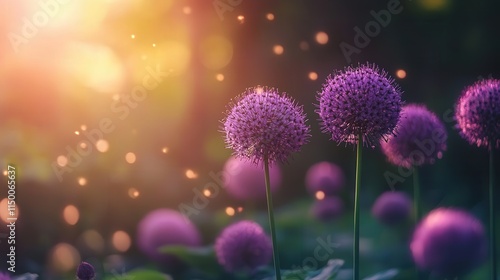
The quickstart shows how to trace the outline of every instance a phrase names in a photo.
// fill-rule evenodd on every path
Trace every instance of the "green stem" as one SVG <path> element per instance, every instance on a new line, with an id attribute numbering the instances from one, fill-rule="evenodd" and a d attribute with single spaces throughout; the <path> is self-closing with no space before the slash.
<path id="1" fill-rule="evenodd" d="M 273 259 L 276 276 L 276 280 L 281 280 L 280 266 L 279 257 L 279 253 L 278 246 L 276 238 L 276 231 L 275 227 L 274 214 L 272 200 L 272 196 L 270 187 L 269 168 L 269 164 L 267 154 L 264 158 L 265 181 L 266 189 L 266 194 L 268 210 L 269 221 L 272 240 L 273 254 Z"/>
<path id="2" fill-rule="evenodd" d="M 490 218 L 489 222 L 490 226 L 490 249 L 491 275 L 491 280 L 496 280 L 496 263 L 497 265 L 496 258 L 496 246 L 495 223 L 495 204 L 494 200 L 495 196 L 494 190 L 495 186 L 494 177 L 494 147 L 492 143 L 490 143 L 489 160 L 489 213 Z"/>
<path id="3" fill-rule="evenodd" d="M 420 188 L 419 181 L 418 168 L 414 166 L 413 169 L 413 193 L 414 191 L 413 204 L 414 218 L 415 224 L 417 224 L 420 218 L 421 211 L 420 206 Z"/>
<path id="4" fill-rule="evenodd" d="M 360 224 L 359 220 L 360 218 L 359 193 L 361 178 L 361 168 L 362 146 L 362 135 L 359 135 L 358 138 L 357 148 L 356 163 L 356 167 L 355 190 L 354 215 L 354 234 L 353 257 L 353 280 L 360 280 L 359 273 L 359 230 Z"/>

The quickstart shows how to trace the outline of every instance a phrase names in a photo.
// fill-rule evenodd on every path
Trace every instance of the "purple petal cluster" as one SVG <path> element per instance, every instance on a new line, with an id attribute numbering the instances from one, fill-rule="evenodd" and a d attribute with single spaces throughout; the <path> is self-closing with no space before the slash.
<path id="1" fill-rule="evenodd" d="M 498 148 L 500 147 L 500 79 L 488 79 L 479 81 L 465 89 L 459 99 L 455 109 L 455 117 L 457 121 L 457 126 L 460 130 L 461 136 L 467 140 L 470 144 L 487 147 L 491 146 Z"/>
<path id="2" fill-rule="evenodd" d="M 261 162 L 257 165 L 247 159 L 231 156 L 226 162 L 223 168 L 223 181 L 226 191 L 233 197 L 240 200 L 257 200 L 266 198 L 266 193 L 264 177 L 264 170 Z M 279 166 L 275 164 L 270 164 L 270 182 L 271 192 L 277 191 L 282 181 L 281 172 Z"/>
<path id="3" fill-rule="evenodd" d="M 10 280 L 12 279 L 8 273 L 1 273 L 0 271 L 0 280 Z"/>
<path id="4" fill-rule="evenodd" d="M 240 221 L 225 228 L 216 240 L 215 246 L 215 250 L 219 264 L 221 265 L 229 272 L 240 270 L 253 270 L 260 266 L 268 264 L 272 258 L 272 244 L 270 239 L 265 233 L 260 225 L 252 221 Z"/>
<path id="5" fill-rule="evenodd" d="M 91 264 L 86 262 L 83 262 L 78 266 L 77 271 L 77 275 L 78 280 L 93 280 L 95 277 L 95 272 L 94 268 Z"/>
<path id="6" fill-rule="evenodd" d="M 321 221 L 326 222 L 330 221 L 338 217 L 342 214 L 344 207 L 343 201 L 339 198 L 335 196 L 330 196 L 320 200 L 315 200 L 311 208 L 311 212 L 312 216 Z"/>
<path id="7" fill-rule="evenodd" d="M 438 208 L 429 213 L 421 222 L 414 233 L 411 245 L 411 250 L 415 261 L 420 268 L 431 271 L 439 275 L 452 278 L 464 275 L 479 265 L 486 259 L 487 247 L 484 229 L 480 221 L 468 213 L 460 210 L 444 208 Z"/>
<path id="8" fill-rule="evenodd" d="M 319 105 L 317 112 L 321 118 L 323 131 L 331 135 L 331 139 L 339 143 L 346 143 L 355 144 L 362 140 L 370 144 L 382 137 L 393 133 L 399 119 L 402 104 L 401 97 L 401 91 L 392 78 L 384 71 L 378 69 L 375 65 L 365 64 L 354 68 L 349 66 L 342 71 L 337 71 L 328 77 L 318 97 Z M 363 139 L 358 139 L 360 134 Z"/>
<path id="9" fill-rule="evenodd" d="M 326 195 L 332 195 L 338 192 L 344 187 L 345 181 L 344 174 L 341 168 L 337 165 L 329 162 L 323 161 L 315 164 L 310 167 L 307 172 L 305 181 L 307 190 L 312 194 L 314 194 L 319 191 L 322 191 Z"/>
<path id="10" fill-rule="evenodd" d="M 223 131 L 225 134 L 225 140 L 228 147 L 234 150 L 235 155 L 250 159 L 254 162 L 263 161 L 266 156 L 270 162 L 285 162 L 290 154 L 298 151 L 309 140 L 309 127 L 306 123 L 306 118 L 301 106 L 297 105 L 292 99 L 285 94 L 279 94 L 276 89 L 264 87 L 256 87 L 248 89 L 231 105 L 223 122 Z"/>
<path id="11" fill-rule="evenodd" d="M 198 246 L 201 241 L 200 235 L 196 227 L 185 217 L 180 213 L 176 211 L 168 209 L 158 209 L 149 213 L 142 219 L 138 225 L 137 238 L 137 243 L 140 250 L 150 258 L 156 261 L 167 264 L 175 264 L 176 259 L 169 255 L 159 252 L 160 248 L 167 245 L 177 245 Z"/>
<path id="12" fill-rule="evenodd" d="M 388 191 L 390 192 L 385 192 L 378 197 L 372 207 L 372 215 L 378 220 L 382 223 L 390 226 L 398 224 L 408 219 L 411 213 L 411 207 L 412 205 L 411 200 L 405 193 L 401 192 L 393 191 Z"/>
<path id="13" fill-rule="evenodd" d="M 444 125 L 436 115 L 424 106 L 420 105 L 410 104 L 402 108 L 401 114 L 401 118 L 397 126 L 397 135 L 389 135 L 387 139 L 380 141 L 382 150 L 392 164 L 408 168 L 425 164 L 433 164 L 436 159 L 440 159 L 446 148 L 447 133 Z"/>

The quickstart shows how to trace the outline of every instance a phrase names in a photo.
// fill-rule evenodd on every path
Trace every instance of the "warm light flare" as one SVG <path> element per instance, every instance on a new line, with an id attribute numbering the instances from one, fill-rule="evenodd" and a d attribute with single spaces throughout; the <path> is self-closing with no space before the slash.
<path id="1" fill-rule="evenodd" d="M 185 176 L 189 179 L 194 179 L 198 178 L 198 174 L 193 171 L 194 170 L 188 169 L 185 172 Z"/>
<path id="2" fill-rule="evenodd" d="M 229 216 L 234 216 L 235 214 L 235 209 L 232 207 L 227 207 L 225 210 L 226 214 Z"/>

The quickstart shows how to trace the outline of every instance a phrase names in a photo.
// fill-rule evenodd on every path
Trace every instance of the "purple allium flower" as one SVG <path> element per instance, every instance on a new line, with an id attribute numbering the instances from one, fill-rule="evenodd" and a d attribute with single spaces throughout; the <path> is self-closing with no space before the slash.
<path id="1" fill-rule="evenodd" d="M 8 273 L 6 272 L 4 273 L 0 272 L 0 280 L 10 280 L 12 279 Z"/>
<path id="2" fill-rule="evenodd" d="M 158 209 L 149 213 L 142 219 L 138 225 L 137 242 L 139 249 L 150 258 L 159 262 L 169 264 L 175 263 L 176 259 L 169 255 L 159 252 L 159 249 L 164 246 L 171 245 L 175 245 L 198 246 L 201 241 L 200 235 L 196 227 L 180 213 L 176 211 L 168 209 Z"/>
<path id="3" fill-rule="evenodd" d="M 256 165 L 247 159 L 231 156 L 226 162 L 223 169 L 223 178 L 224 186 L 228 193 L 236 199 L 243 200 L 266 199 L 266 194 L 264 176 L 264 169 L 261 165 L 263 164 Z M 278 165 L 274 164 L 270 164 L 270 183 L 271 191 L 274 192 L 278 189 L 281 183 L 281 171 Z"/>
<path id="4" fill-rule="evenodd" d="M 223 122 L 223 130 L 225 134 L 225 138 L 228 148 L 232 148 L 237 156 L 248 158 L 255 162 L 262 161 L 267 156 L 270 162 L 284 162 L 291 153 L 299 151 L 301 147 L 308 141 L 309 136 L 309 127 L 306 123 L 306 118 L 302 108 L 284 93 L 280 94 L 274 88 L 260 87 L 249 88 L 231 105 Z"/>
<path id="5" fill-rule="evenodd" d="M 401 97 L 401 91 L 392 78 L 384 71 L 378 69 L 376 65 L 366 64 L 354 68 L 349 66 L 342 71 L 337 71 L 328 77 L 321 91 L 318 95 L 319 107 L 317 111 L 321 119 L 323 131 L 330 134 L 333 141 L 354 144 L 358 143 L 358 136 L 362 135 L 362 140 L 370 144 L 382 137 L 393 133 L 399 119 L 402 104 Z"/>
<path id="6" fill-rule="evenodd" d="M 77 272 L 77 276 L 78 280 L 93 280 L 95 276 L 95 272 L 94 268 L 91 264 L 86 262 L 82 262 L 78 267 Z"/>
<path id="7" fill-rule="evenodd" d="M 487 147 L 490 146 L 500 148 L 500 79 L 489 79 L 479 81 L 465 89 L 460 97 L 455 109 L 455 117 L 457 121 L 457 126 L 460 130 L 461 136 L 466 139 L 469 143 Z"/>
<path id="8" fill-rule="evenodd" d="M 311 166 L 308 170 L 306 174 L 306 187 L 311 194 L 314 194 L 318 191 L 322 191 L 326 195 L 332 195 L 336 193 L 341 190 L 344 185 L 345 181 L 344 174 L 341 168 L 335 164 L 328 162 L 324 161 L 315 164 Z"/>
<path id="9" fill-rule="evenodd" d="M 392 164 L 408 168 L 425 164 L 431 164 L 435 162 L 436 158 L 440 159 L 446 148 L 447 133 L 444 125 L 434 113 L 428 110 L 425 106 L 411 104 L 403 107 L 401 113 L 401 118 L 397 126 L 397 136 L 389 135 L 386 142 L 383 138 L 380 142 L 382 150 Z"/>
<path id="10" fill-rule="evenodd" d="M 219 264 L 220 264 L 229 272 L 240 270 L 253 270 L 260 266 L 268 264 L 272 258 L 272 244 L 270 239 L 266 234 L 260 225 L 252 221 L 240 221 L 229 226 L 224 229 L 215 242 L 215 250 Z"/>
<path id="11" fill-rule="evenodd" d="M 380 195 L 376 200 L 372 208 L 372 215 L 378 219 L 382 223 L 388 225 L 395 225 L 402 222 L 407 219 L 408 219 L 411 213 L 411 209 L 412 205 L 411 200 L 406 194 L 402 192 L 392 191 L 388 191 Z"/>
<path id="12" fill-rule="evenodd" d="M 410 248 L 416 263 L 420 268 L 431 271 L 439 275 L 447 277 L 455 277 L 463 275 L 473 269 L 486 259 L 487 247 L 486 240 L 483 227 L 480 221 L 468 213 L 460 210 L 444 208 L 438 208 L 429 213 L 420 223 L 414 233 Z"/>
<path id="13" fill-rule="evenodd" d="M 324 222 L 330 221 L 338 217 L 342 214 L 344 206 L 343 202 L 340 198 L 333 196 L 323 198 L 322 200 L 315 200 L 311 208 L 311 212 L 312 216 Z"/>

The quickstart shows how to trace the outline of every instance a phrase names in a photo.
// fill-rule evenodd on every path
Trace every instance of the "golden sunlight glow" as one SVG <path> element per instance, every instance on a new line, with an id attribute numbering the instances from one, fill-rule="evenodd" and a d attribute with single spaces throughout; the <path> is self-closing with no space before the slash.
<path id="1" fill-rule="evenodd" d="M 98 151 L 103 153 L 108 151 L 109 147 L 109 145 L 108 141 L 104 140 L 105 139 L 101 139 L 97 141 L 95 145 Z"/>
<path id="2" fill-rule="evenodd" d="M 283 54 L 284 50 L 283 46 L 279 45 L 274 45 L 273 47 L 273 51 L 276 55 L 280 55 Z"/>
<path id="3" fill-rule="evenodd" d="M 316 72 L 313 71 L 309 72 L 308 77 L 308 78 L 313 81 L 317 80 L 318 76 L 318 74 Z"/>
<path id="4" fill-rule="evenodd" d="M 315 39 L 318 44 L 327 44 L 329 38 L 326 32 L 320 31 L 321 32 L 317 32 L 315 36 Z"/>
<path id="5" fill-rule="evenodd" d="M 127 163 L 132 164 L 136 161 L 136 157 L 135 153 L 131 152 L 130 152 L 125 155 L 125 159 Z"/>
<path id="6" fill-rule="evenodd" d="M 325 193 L 322 191 L 317 191 L 315 194 L 315 198 L 318 200 L 323 200 L 325 197 Z"/>
<path id="7" fill-rule="evenodd" d="M 130 198 L 134 199 L 139 197 L 140 196 L 140 192 L 135 188 L 131 188 L 128 190 L 128 194 Z"/>
<path id="8" fill-rule="evenodd" d="M 60 272 L 67 272 L 75 270 L 76 266 L 80 263 L 80 256 L 78 252 L 72 245 L 65 243 L 60 243 L 53 247 L 50 257 L 50 262 L 53 269 Z"/>
<path id="9" fill-rule="evenodd" d="M 215 36 L 210 36 L 204 39 L 201 43 L 199 51 L 200 51 L 201 59 L 202 64 L 207 68 L 213 70 L 217 70 L 223 68 L 229 64 L 233 57 L 233 46 L 231 42 L 226 38 L 218 35 L 213 35 Z"/>
<path id="10" fill-rule="evenodd" d="M 80 214 L 79 215 L 79 210 L 73 205 L 68 205 L 64 208 L 63 213 L 63 217 L 66 223 L 67 223 L 70 225 L 74 225 L 78 222 Z"/>
<path id="11" fill-rule="evenodd" d="M 135 39 L 135 34 L 131 34 L 131 39 Z"/>
<path id="12" fill-rule="evenodd" d="M 19 205 L 16 203 L 14 212 L 10 213 L 8 205 L 8 198 L 5 198 L 0 201 L 0 218 L 3 222 L 7 224 L 13 221 L 8 218 L 19 218 Z M 10 214 L 14 214 L 15 215 L 10 215 Z"/>
<path id="13" fill-rule="evenodd" d="M 401 69 L 400 69 L 396 71 L 396 76 L 401 79 L 404 79 L 405 78 L 407 74 L 405 70 Z"/>
<path id="14" fill-rule="evenodd" d="M 185 176 L 189 179 L 194 179 L 198 178 L 198 174 L 193 171 L 194 170 L 188 169 L 185 172 Z"/>
<path id="15" fill-rule="evenodd" d="M 87 179 L 83 177 L 79 177 L 78 180 L 78 184 L 81 186 L 85 186 L 87 183 Z"/>
<path id="16" fill-rule="evenodd" d="M 59 155 L 61 156 L 58 156 L 56 161 L 59 166 L 63 167 L 67 165 L 68 161 L 67 157 L 63 155 Z"/>
<path id="17" fill-rule="evenodd" d="M 131 244 L 131 239 L 129 235 L 125 231 L 119 230 L 115 232 L 114 232 L 112 236 L 112 242 L 113 246 L 117 251 L 121 252 L 125 252 L 130 248 Z"/>
<path id="18" fill-rule="evenodd" d="M 229 216 L 234 216 L 235 214 L 235 209 L 232 207 L 227 207 L 225 210 L 226 214 Z"/>

